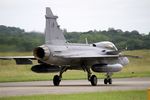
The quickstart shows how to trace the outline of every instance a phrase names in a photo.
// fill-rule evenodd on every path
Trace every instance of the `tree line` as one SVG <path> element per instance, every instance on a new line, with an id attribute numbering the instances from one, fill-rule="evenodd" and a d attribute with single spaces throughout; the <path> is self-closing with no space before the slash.
<path id="1" fill-rule="evenodd" d="M 34 48 L 38 46 L 43 44 L 44 42 L 44 35 L 42 33 L 36 32 L 26 32 L 22 29 L 14 27 L 9 27 L 1 25 L 0 26 L 0 52 L 16 51 L 18 52 L 19 51 L 25 52 L 26 51 L 32 51 L 33 49 Z"/>
<path id="2" fill-rule="evenodd" d="M 150 49 L 150 33 L 148 34 L 140 34 L 138 31 L 134 30 L 130 32 L 128 31 L 123 31 L 120 29 L 109 28 L 108 30 L 102 30 L 104 31 L 98 30 L 100 31 L 94 30 L 93 30 L 85 32 L 68 32 L 65 30 L 64 29 L 64 34 L 68 42 L 79 43 L 85 43 L 85 38 L 87 38 L 89 43 L 93 43 L 103 41 L 110 41 L 114 43 L 117 47 L 117 48 L 122 49 L 128 48 L 129 50 L 142 49 Z M 31 51 L 36 47 L 40 45 L 44 44 L 44 33 L 36 32 L 25 32 L 25 30 L 15 27 L 9 27 L 2 25 L 0 25 L 0 52 L 18 51 L 21 52 Z"/>
<path id="3" fill-rule="evenodd" d="M 85 43 L 85 38 L 87 38 L 89 43 L 94 43 L 102 41 L 110 41 L 114 43 L 117 47 L 117 48 L 121 50 L 127 48 L 129 50 L 146 49 L 150 49 L 150 33 L 148 34 L 141 34 L 137 31 L 136 30 L 130 31 L 132 32 L 126 31 L 124 32 L 120 29 L 109 28 L 106 32 L 106 30 L 100 31 L 102 30 L 98 31 L 97 30 L 91 31 L 93 30 L 86 32 L 65 32 L 65 36 L 69 42 L 84 43 Z"/>

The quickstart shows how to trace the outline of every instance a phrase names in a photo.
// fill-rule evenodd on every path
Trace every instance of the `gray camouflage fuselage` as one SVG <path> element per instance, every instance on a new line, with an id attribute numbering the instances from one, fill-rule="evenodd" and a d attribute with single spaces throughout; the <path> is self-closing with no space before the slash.
<path id="1" fill-rule="evenodd" d="M 111 71 L 113 72 L 120 71 L 124 65 L 128 64 L 129 60 L 125 57 L 120 57 L 119 54 L 108 54 L 108 53 L 116 51 L 118 51 L 114 44 L 108 41 L 105 41 L 92 44 L 85 44 L 67 43 L 66 41 L 62 31 L 56 21 L 58 17 L 53 15 L 52 10 L 51 12 L 50 8 L 46 8 L 46 14 L 45 16 L 46 20 L 45 39 L 45 44 L 41 46 L 34 49 L 34 54 L 35 58 L 39 60 L 41 62 L 46 64 L 58 66 L 60 67 L 65 66 L 69 69 L 83 69 L 82 65 L 83 66 L 85 65 L 92 69 L 93 66 L 97 66 L 101 68 L 110 67 Z M 105 71 L 95 71 L 98 72 L 105 72 Z M 99 69 L 96 67 L 95 67 L 95 68 Z M 108 72 L 107 70 L 106 71 L 107 72 Z"/>

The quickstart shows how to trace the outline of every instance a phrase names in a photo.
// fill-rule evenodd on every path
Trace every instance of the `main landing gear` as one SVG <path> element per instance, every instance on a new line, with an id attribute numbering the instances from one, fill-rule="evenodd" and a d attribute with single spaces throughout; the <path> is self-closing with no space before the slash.
<path id="1" fill-rule="evenodd" d="M 96 86 L 97 84 L 97 79 L 96 75 L 90 75 L 92 74 L 90 68 L 88 67 L 84 64 L 82 66 L 83 70 L 87 71 L 88 79 L 88 81 L 90 81 L 92 86 Z"/>
<path id="2" fill-rule="evenodd" d="M 59 86 L 59 85 L 61 81 L 61 77 L 57 75 L 55 75 L 53 79 L 53 82 L 54 86 Z"/>
<path id="3" fill-rule="evenodd" d="M 96 86 L 97 84 L 97 77 L 94 75 L 91 76 L 89 81 L 90 81 L 92 86 Z"/>
<path id="4" fill-rule="evenodd" d="M 97 84 L 97 79 L 96 75 L 92 75 L 90 68 L 86 66 L 82 66 L 83 70 L 85 70 L 87 72 L 88 80 L 89 81 L 90 81 L 92 86 L 96 86 Z M 59 75 L 55 75 L 53 79 L 53 82 L 54 86 L 59 86 L 60 83 L 62 78 L 62 74 L 66 71 L 67 71 L 67 67 L 61 67 L 60 74 Z M 104 79 L 104 84 L 112 84 L 112 80 L 111 77 L 112 73 L 108 73 L 106 74 L 107 78 Z"/>
<path id="5" fill-rule="evenodd" d="M 59 85 L 61 81 L 62 75 L 66 70 L 67 72 L 67 67 L 61 67 L 60 74 L 59 75 L 55 75 L 53 79 L 53 82 L 54 86 L 59 86 Z"/>
<path id="6" fill-rule="evenodd" d="M 97 77 L 94 75 L 90 75 L 92 74 L 89 67 L 83 66 L 82 67 L 86 72 L 87 70 L 88 79 L 91 83 L 92 86 L 96 86 L 97 84 Z M 53 79 L 53 82 L 54 86 L 59 86 L 62 78 L 62 74 L 66 71 L 67 71 L 67 67 L 61 67 L 60 74 L 59 75 L 55 75 Z"/>

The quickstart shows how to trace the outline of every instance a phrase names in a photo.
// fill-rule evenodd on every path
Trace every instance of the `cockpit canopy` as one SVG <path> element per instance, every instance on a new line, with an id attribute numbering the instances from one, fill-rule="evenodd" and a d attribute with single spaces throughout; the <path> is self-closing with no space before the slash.
<path id="1" fill-rule="evenodd" d="M 103 41 L 103 42 L 94 43 L 93 46 L 96 47 L 104 48 L 117 51 L 118 50 L 115 45 L 111 42 L 107 41 Z"/>

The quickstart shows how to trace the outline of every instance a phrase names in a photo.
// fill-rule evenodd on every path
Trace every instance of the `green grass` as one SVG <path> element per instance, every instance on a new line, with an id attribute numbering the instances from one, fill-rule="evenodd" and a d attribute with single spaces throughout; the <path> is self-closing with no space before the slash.
<path id="1" fill-rule="evenodd" d="M 102 92 L 88 93 L 72 94 L 62 94 L 58 95 L 54 94 L 56 95 L 52 94 L 48 95 L 49 94 L 45 95 L 39 95 L 27 96 L 23 96 L 7 97 L 0 97 L 0 100 L 146 100 L 147 98 L 147 92 L 145 91 L 139 91 L 135 90 L 137 91 L 123 91 L 107 92 Z"/>
<path id="2" fill-rule="evenodd" d="M 30 70 L 32 65 L 16 65 L 14 60 L 0 60 L 0 82 L 20 81 L 29 81 L 46 80 L 51 80 L 56 73 L 52 73 L 42 74 L 35 73 Z M 121 72 L 115 73 L 114 72 L 113 78 L 132 77 L 150 77 L 150 50 L 136 50 L 134 51 L 126 51 L 125 54 L 138 55 L 143 56 L 143 58 L 141 59 L 130 58 L 130 64 L 124 68 Z M 87 73 L 86 73 L 82 71 L 67 71 L 67 72 L 63 74 L 63 79 L 87 79 Z M 8 56 L 12 55 L 16 56 L 26 55 L 32 55 L 32 53 L 24 53 L 11 52 L 7 53 L 0 53 L 0 56 Z M 104 74 L 100 73 L 93 73 L 95 74 L 99 77 L 97 78 L 104 78 L 105 76 Z M 36 62 L 33 63 L 36 64 Z"/>

